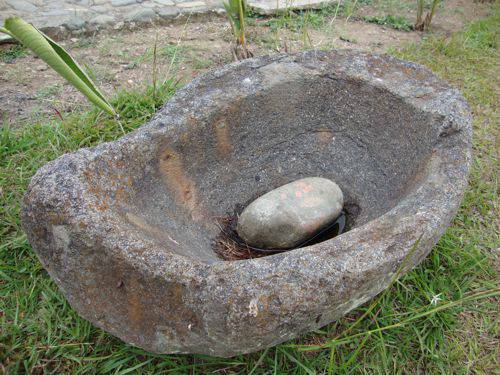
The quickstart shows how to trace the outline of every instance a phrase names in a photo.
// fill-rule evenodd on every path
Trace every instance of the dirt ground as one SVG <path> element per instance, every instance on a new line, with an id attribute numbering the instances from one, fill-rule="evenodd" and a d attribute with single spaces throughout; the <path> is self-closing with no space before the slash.
<path id="1" fill-rule="evenodd" d="M 177 20 L 174 24 L 117 32 L 103 32 L 92 36 L 73 38 L 60 42 L 88 71 L 106 94 L 111 95 L 121 89 L 136 89 L 152 83 L 153 69 L 153 50 L 156 39 L 157 49 L 156 65 L 158 80 L 173 76 L 186 81 L 211 68 L 233 61 L 231 50 L 231 31 L 225 18 L 216 15 L 199 19 Z M 375 0 L 368 5 L 362 6 L 353 13 L 335 17 L 322 15 L 321 24 L 295 30 L 282 26 L 273 28 L 270 24 L 278 19 L 262 18 L 251 18 L 247 31 L 249 46 L 255 56 L 284 52 L 295 52 L 308 49 L 352 48 L 382 53 L 389 48 L 407 43 L 420 41 L 427 33 L 411 31 L 399 31 L 390 27 L 364 22 L 363 17 L 368 16 L 395 14 L 411 21 L 415 19 L 415 2 L 390 0 Z M 86 100 L 52 71 L 44 62 L 31 55 L 16 58 L 10 62 L 0 62 L 0 117 L 4 123 L 21 124 L 41 115 L 55 116 L 71 111 L 74 107 L 88 106 Z M 448 0 L 444 8 L 439 9 L 432 26 L 432 32 L 447 35 L 462 28 L 465 23 L 487 15 L 491 5 L 470 0 Z M 1 50 L 9 49 L 10 45 L 0 45 Z"/>

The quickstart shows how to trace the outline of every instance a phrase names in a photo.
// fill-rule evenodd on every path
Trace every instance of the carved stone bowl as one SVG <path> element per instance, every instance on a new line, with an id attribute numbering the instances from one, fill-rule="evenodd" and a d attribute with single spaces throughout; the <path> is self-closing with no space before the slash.
<path id="1" fill-rule="evenodd" d="M 76 311 L 97 326 L 131 344 L 159 353 L 201 353 L 225 357 L 256 351 L 326 325 L 386 289 L 404 260 L 404 273 L 424 259 L 455 215 L 466 187 L 471 151 L 470 111 L 461 94 L 421 66 L 387 56 L 343 50 L 256 58 L 226 66 L 200 76 L 175 94 L 147 124 L 116 141 L 66 154 L 42 167 L 33 178 L 24 201 L 22 220 L 29 239 L 41 262 Z M 296 179 L 314 176 L 335 180 L 343 190 L 350 231 L 320 243 L 256 259 L 225 261 L 216 255 L 213 244 L 221 229 L 217 221 L 266 192 Z"/>

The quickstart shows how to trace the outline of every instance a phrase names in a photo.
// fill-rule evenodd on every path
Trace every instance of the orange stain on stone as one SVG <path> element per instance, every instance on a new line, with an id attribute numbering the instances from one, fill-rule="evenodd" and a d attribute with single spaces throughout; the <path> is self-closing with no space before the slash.
<path id="1" fill-rule="evenodd" d="M 308 193 L 313 191 L 313 187 L 311 185 L 307 185 L 303 187 L 303 191 L 304 193 Z"/>
<path id="2" fill-rule="evenodd" d="M 229 130 L 229 125 L 224 121 L 214 122 L 214 129 L 217 141 L 217 147 L 218 153 L 222 156 L 226 156 L 230 154 L 232 150 L 232 146 L 231 141 Z"/>
<path id="3" fill-rule="evenodd" d="M 307 199 L 306 197 L 308 194 L 309 193 L 314 191 L 314 189 L 311 185 L 301 181 L 299 181 L 298 183 L 297 181 L 298 190 L 295 191 L 295 196 L 298 198 L 302 198 Z"/>
<path id="4" fill-rule="evenodd" d="M 140 293 L 139 293 L 133 289 L 133 284 L 127 288 L 128 312 L 128 316 L 133 326 L 138 325 L 141 321 L 143 316 L 140 298 Z"/>
<path id="5" fill-rule="evenodd" d="M 194 183 L 185 173 L 181 156 L 172 149 L 167 147 L 162 150 L 159 155 L 158 164 L 159 170 L 167 186 L 172 193 L 175 201 L 186 209 L 191 215 L 194 220 L 199 220 L 202 216 L 199 209 L 196 188 Z"/>
<path id="6" fill-rule="evenodd" d="M 333 133 L 329 130 L 324 129 L 326 130 L 317 131 L 315 134 L 316 139 L 319 146 L 322 149 L 326 147 L 330 144 L 333 139 Z"/>

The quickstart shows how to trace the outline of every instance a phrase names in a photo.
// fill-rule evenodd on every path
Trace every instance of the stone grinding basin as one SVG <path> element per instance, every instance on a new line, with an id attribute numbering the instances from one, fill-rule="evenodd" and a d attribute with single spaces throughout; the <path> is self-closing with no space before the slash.
<path id="1" fill-rule="evenodd" d="M 254 58 L 201 75 L 174 95 L 148 124 L 114 142 L 64 155 L 40 169 L 30 183 L 22 211 L 23 224 L 34 250 L 75 310 L 95 325 L 133 345 L 161 353 L 201 353 L 225 357 L 251 352 L 282 342 L 330 323 L 386 288 L 404 260 L 406 272 L 425 258 L 455 214 L 466 186 L 471 150 L 470 110 L 462 96 L 423 67 L 387 56 L 343 50 Z M 314 245 L 255 259 L 223 262 L 214 252 L 213 241 L 221 233 L 216 219 L 230 215 L 234 209 L 283 184 L 312 175 L 336 180 L 344 193 L 350 230 L 339 236 Z"/>

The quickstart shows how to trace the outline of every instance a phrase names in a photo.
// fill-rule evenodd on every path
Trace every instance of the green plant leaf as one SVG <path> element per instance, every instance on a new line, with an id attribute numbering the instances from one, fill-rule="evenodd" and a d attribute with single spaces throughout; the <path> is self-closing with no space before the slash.
<path id="1" fill-rule="evenodd" d="M 112 107 L 85 72 L 80 67 L 77 63 L 61 46 L 30 24 L 18 17 L 12 17 L 5 20 L 4 28 L 0 28 L 1 31 L 10 35 L 26 46 L 83 94 L 95 105 L 106 112 L 112 115 L 116 114 Z"/>
<path id="2" fill-rule="evenodd" d="M 8 30 L 3 27 L 0 27 L 0 32 L 4 33 L 10 36 L 11 36 L 11 35 Z"/>

